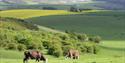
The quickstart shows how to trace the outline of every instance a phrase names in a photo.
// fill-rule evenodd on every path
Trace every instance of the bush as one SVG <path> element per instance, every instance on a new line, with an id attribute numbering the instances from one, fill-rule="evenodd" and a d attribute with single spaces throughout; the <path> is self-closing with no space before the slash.
<path id="1" fill-rule="evenodd" d="M 93 53 L 96 54 L 99 52 L 99 47 L 95 45 L 94 47 L 93 45 L 94 50 L 93 48 Z"/>
<path id="2" fill-rule="evenodd" d="M 86 41 L 88 37 L 87 36 L 86 34 L 79 34 L 78 33 L 77 38 L 82 41 Z"/>
<path id="3" fill-rule="evenodd" d="M 49 47 L 50 46 L 51 46 L 49 41 L 43 41 L 43 44 L 44 48 L 48 49 Z"/>
<path id="4" fill-rule="evenodd" d="M 66 35 L 60 35 L 59 37 L 63 40 L 68 40 L 70 38 Z"/>
<path id="5" fill-rule="evenodd" d="M 100 36 L 96 36 L 94 37 L 90 37 L 89 40 L 90 41 L 97 43 L 100 43 L 101 39 L 101 37 Z"/>
<path id="6" fill-rule="evenodd" d="M 27 49 L 25 45 L 21 44 L 19 44 L 17 48 L 19 51 L 23 51 Z"/>
<path id="7" fill-rule="evenodd" d="M 85 46 L 87 50 L 86 52 L 89 53 L 93 53 L 93 47 L 91 46 Z"/>
<path id="8" fill-rule="evenodd" d="M 16 50 L 17 48 L 17 44 L 15 43 L 9 43 L 6 49 L 12 50 Z"/>
<path id="9" fill-rule="evenodd" d="M 63 52 L 61 47 L 62 45 L 56 42 L 52 42 L 50 43 L 51 47 L 50 45 L 48 49 L 48 54 L 53 55 L 57 57 L 58 57 L 62 56 Z"/>
<path id="10" fill-rule="evenodd" d="M 17 42 L 21 44 L 29 45 L 30 44 L 30 40 L 25 38 L 21 38 L 23 39 L 19 39 Z"/>
<path id="11" fill-rule="evenodd" d="M 94 42 L 96 43 L 100 43 L 101 39 L 101 37 L 100 36 L 96 36 Z"/>
<path id="12" fill-rule="evenodd" d="M 38 43 L 29 43 L 31 44 L 27 45 L 27 48 L 30 49 L 38 49 L 39 47 Z"/>
<path id="13" fill-rule="evenodd" d="M 74 49 L 74 47 L 70 45 L 66 45 L 62 47 L 63 51 L 63 55 L 66 55 L 68 51 L 68 50 L 73 49 Z"/>

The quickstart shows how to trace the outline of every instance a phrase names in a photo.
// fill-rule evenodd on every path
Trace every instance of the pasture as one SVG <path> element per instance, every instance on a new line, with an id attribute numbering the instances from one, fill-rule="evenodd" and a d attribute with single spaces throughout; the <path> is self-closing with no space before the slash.
<path id="1" fill-rule="evenodd" d="M 63 57 L 58 58 L 48 55 L 45 56 L 49 59 L 48 63 L 123 63 L 125 62 L 124 57 L 125 59 L 125 50 L 121 50 L 109 49 L 101 47 L 100 46 L 100 50 L 98 54 L 97 55 L 91 54 L 83 54 L 79 57 L 81 58 L 77 60 L 67 59 L 66 59 Z M 2 50 L 1 48 L 0 53 L 1 53 L 0 56 L 1 56 L 0 59 L 1 63 L 15 63 L 19 62 L 17 63 L 22 63 L 23 53 L 24 52 L 14 51 L 10 51 Z M 108 47 L 117 48 L 121 48 L 125 49 L 125 42 L 123 41 L 104 41 L 98 45 L 102 46 L 103 44 L 103 46 Z M 30 60 L 29 63 L 36 63 L 35 60 Z"/>

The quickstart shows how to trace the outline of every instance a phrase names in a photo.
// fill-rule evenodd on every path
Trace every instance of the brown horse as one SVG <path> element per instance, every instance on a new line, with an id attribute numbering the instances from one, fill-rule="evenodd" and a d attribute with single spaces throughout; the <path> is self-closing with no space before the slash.
<path id="1" fill-rule="evenodd" d="M 71 49 L 67 52 L 66 59 L 68 57 L 72 59 L 79 59 L 79 57 L 80 55 L 78 50 Z"/>
<path id="2" fill-rule="evenodd" d="M 39 62 L 40 60 L 43 61 L 45 62 L 43 63 L 47 63 L 47 57 L 46 59 L 44 55 L 43 57 L 43 54 L 38 51 L 32 50 L 28 50 L 30 51 L 26 51 L 25 50 L 24 55 L 23 63 L 28 63 L 28 60 L 31 59 L 37 59 L 35 60 Z"/>

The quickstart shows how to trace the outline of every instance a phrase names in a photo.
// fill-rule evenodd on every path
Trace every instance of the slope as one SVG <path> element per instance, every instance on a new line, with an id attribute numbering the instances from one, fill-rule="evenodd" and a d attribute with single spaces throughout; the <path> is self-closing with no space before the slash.
<path id="1" fill-rule="evenodd" d="M 37 24 L 46 26 L 57 29 L 65 31 L 66 30 L 71 30 L 77 32 L 86 33 L 92 35 L 99 35 L 103 37 L 105 39 L 110 39 L 117 40 L 124 39 L 125 37 L 125 28 L 124 30 L 125 24 L 124 18 L 125 14 L 124 11 L 100 11 L 100 12 L 86 13 L 74 15 L 70 15 L 56 16 L 46 16 L 38 17 L 27 19 L 28 20 L 32 22 Z"/>

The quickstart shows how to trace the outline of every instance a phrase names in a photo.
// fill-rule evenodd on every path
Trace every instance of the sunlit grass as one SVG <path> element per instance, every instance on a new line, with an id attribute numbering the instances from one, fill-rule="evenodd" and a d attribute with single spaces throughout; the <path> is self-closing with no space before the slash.
<path id="1" fill-rule="evenodd" d="M 109 50 L 101 48 L 101 50 L 99 52 L 102 54 L 97 53 L 99 54 L 84 54 L 80 55 L 80 59 L 77 60 L 67 59 L 64 57 L 57 58 L 49 55 L 47 55 L 45 56 L 49 59 L 48 63 L 124 63 L 125 62 L 124 57 L 125 59 L 125 55 L 123 54 L 121 54 L 121 51 L 120 51 L 116 50 L 117 51 L 111 50 Z M 0 50 L 1 55 L 5 57 L 0 57 L 0 63 L 18 63 L 16 62 L 21 63 L 23 62 L 23 55 L 22 54 L 23 52 L 16 51 L 12 51 Z M 101 45 L 108 44 L 104 46 L 110 47 L 108 46 L 112 47 L 116 46 L 120 46 L 120 44 L 122 44 L 123 41 L 105 41 L 104 42 L 99 45 Z M 30 60 L 29 63 L 38 63 L 34 61 L 36 60 Z M 116 44 L 112 45 L 113 42 L 115 43 L 116 42 L 120 43 L 118 44 Z M 122 52 L 125 52 L 125 51 L 122 51 Z M 121 47 L 122 49 L 122 46 Z"/>
<path id="2" fill-rule="evenodd" d="M 0 12 L 0 16 L 5 17 L 9 17 L 18 18 L 25 19 L 35 17 L 44 16 L 57 15 L 62 15 L 75 14 L 86 13 L 93 12 L 97 12 L 101 10 L 91 10 L 80 12 L 71 12 L 67 10 L 68 11 L 64 10 L 40 10 L 26 9 L 20 9 L 22 10 L 17 9 L 15 10 L 8 10 L 2 11 Z"/>
<path id="3" fill-rule="evenodd" d="M 41 16 L 45 16 L 54 15 L 65 15 L 70 14 L 74 14 L 76 13 L 62 10 L 37 10 L 27 9 L 24 9 L 20 10 L 10 10 L 2 11 L 0 12 L 0 16 L 5 17 L 11 17 L 24 19 L 29 18 Z"/>

